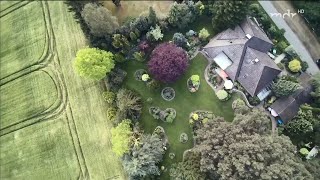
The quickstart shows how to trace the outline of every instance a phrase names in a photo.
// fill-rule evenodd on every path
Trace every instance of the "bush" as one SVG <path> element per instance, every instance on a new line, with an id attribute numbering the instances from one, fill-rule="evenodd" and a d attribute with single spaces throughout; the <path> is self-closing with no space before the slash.
<path id="1" fill-rule="evenodd" d="M 153 79 L 151 81 L 147 82 L 147 86 L 149 89 L 156 90 L 160 88 L 160 83 L 157 81 Z"/>
<path id="2" fill-rule="evenodd" d="M 112 107 L 111 107 L 107 109 L 107 119 L 112 122 L 114 122 L 116 117 L 117 112 L 116 108 Z"/>
<path id="3" fill-rule="evenodd" d="M 285 52 L 286 47 L 288 47 L 287 43 L 285 41 L 282 41 L 278 42 L 275 46 L 275 48 L 279 51 L 276 53 L 280 54 L 284 52 Z"/>
<path id="4" fill-rule="evenodd" d="M 309 67 L 307 62 L 306 61 L 302 61 L 301 66 L 301 71 L 305 72 L 308 68 Z"/>
<path id="5" fill-rule="evenodd" d="M 150 30 L 146 35 L 148 40 L 153 41 L 157 41 L 162 40 L 163 36 L 164 36 L 161 31 L 160 26 L 156 25 L 156 28 L 152 27 L 151 26 Z"/>
<path id="6" fill-rule="evenodd" d="M 119 121 L 119 119 L 125 119 L 127 118 L 136 121 L 140 118 L 141 113 L 142 109 L 142 102 L 141 97 L 137 96 L 133 91 L 125 89 L 120 89 L 117 94 L 117 99 L 116 103 L 118 108 L 118 115 L 121 115 L 117 117 Z"/>
<path id="7" fill-rule="evenodd" d="M 142 81 L 142 76 L 145 74 L 147 74 L 147 71 L 143 69 L 139 69 L 137 70 L 136 70 L 134 74 L 134 78 L 139 81 Z"/>
<path id="8" fill-rule="evenodd" d="M 224 101 L 228 100 L 230 96 L 225 90 L 219 90 L 216 94 L 219 100 Z"/>
<path id="9" fill-rule="evenodd" d="M 192 75 L 191 78 L 192 83 L 195 85 L 199 84 L 200 82 L 200 76 L 198 75 Z"/>
<path id="10" fill-rule="evenodd" d="M 143 74 L 141 78 L 143 82 L 144 81 L 145 82 L 149 80 L 150 78 L 151 77 L 147 74 Z"/>
<path id="11" fill-rule="evenodd" d="M 124 80 L 127 74 L 126 71 L 123 70 L 119 68 L 115 68 L 115 69 L 111 71 L 107 77 L 105 79 L 105 84 L 108 91 L 117 91 L 120 87 Z"/>
<path id="12" fill-rule="evenodd" d="M 275 83 L 273 83 L 272 88 L 273 91 L 277 97 L 288 96 L 295 92 L 295 91 L 301 87 L 298 83 L 290 81 L 284 79 L 280 79 Z"/>
<path id="13" fill-rule="evenodd" d="M 126 58 L 120 53 L 116 53 L 114 56 L 114 60 L 118 63 L 122 63 L 126 61 Z"/>
<path id="14" fill-rule="evenodd" d="M 114 102 L 115 98 L 115 93 L 114 93 L 111 91 L 104 91 L 102 95 L 104 99 L 108 104 L 112 104 Z"/>
<path id="15" fill-rule="evenodd" d="M 208 40 L 207 39 L 210 35 L 208 31 L 204 28 L 200 30 L 199 35 L 200 40 L 204 41 Z"/>
<path id="16" fill-rule="evenodd" d="M 192 115 L 192 119 L 197 121 L 199 119 L 199 115 L 197 113 L 193 113 Z"/>
<path id="17" fill-rule="evenodd" d="M 134 59 L 138 61 L 139 62 L 141 62 L 145 61 L 144 54 L 143 52 L 135 52 L 133 55 Z"/>
<path id="18" fill-rule="evenodd" d="M 257 96 L 252 97 L 251 95 L 248 99 L 249 103 L 254 106 L 258 105 L 261 101 L 260 100 Z"/>
<path id="19" fill-rule="evenodd" d="M 296 59 L 295 59 L 291 61 L 290 60 L 288 67 L 290 70 L 290 71 L 294 72 L 298 72 L 302 69 L 300 61 Z"/>
<path id="20" fill-rule="evenodd" d="M 169 43 L 163 43 L 159 45 L 158 45 L 153 51 L 151 55 L 151 59 L 148 63 L 149 72 L 154 76 L 154 78 L 162 82 L 167 83 L 171 83 L 175 81 L 187 70 L 188 64 L 188 58 L 186 52 L 182 49 L 173 44 Z"/>
<path id="21" fill-rule="evenodd" d="M 173 35 L 173 39 L 172 39 L 174 44 L 180 47 L 184 48 L 186 47 L 188 42 L 184 35 L 180 33 L 176 33 Z"/>

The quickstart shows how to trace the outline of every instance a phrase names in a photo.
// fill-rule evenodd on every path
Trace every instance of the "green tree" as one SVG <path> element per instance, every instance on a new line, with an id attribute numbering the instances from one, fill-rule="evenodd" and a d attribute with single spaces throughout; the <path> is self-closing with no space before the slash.
<path id="1" fill-rule="evenodd" d="M 104 99 L 108 104 L 112 104 L 114 102 L 115 98 L 115 93 L 111 91 L 104 91 L 102 95 Z"/>
<path id="2" fill-rule="evenodd" d="M 132 179 L 142 179 L 148 176 L 153 175 L 160 175 L 160 171 L 157 165 L 158 163 L 162 161 L 164 152 L 163 144 L 159 136 L 157 135 L 144 135 L 138 140 L 139 142 L 131 149 L 131 153 L 125 156 L 123 161 L 123 165 L 125 170 L 131 178 Z"/>
<path id="3" fill-rule="evenodd" d="M 120 34 L 114 34 L 112 38 L 113 39 L 112 44 L 114 47 L 118 49 L 121 48 L 127 49 L 130 45 L 128 39 L 124 36 Z"/>
<path id="4" fill-rule="evenodd" d="M 207 39 L 210 35 L 208 31 L 206 30 L 208 29 L 202 28 L 199 33 L 199 36 L 200 40 L 204 41 L 208 40 Z"/>
<path id="5" fill-rule="evenodd" d="M 184 153 L 183 161 L 173 165 L 174 166 L 170 169 L 170 173 L 171 179 L 176 180 L 203 180 L 206 178 L 205 177 L 204 173 L 200 171 L 200 157 L 201 159 L 200 153 L 192 151 L 188 151 Z"/>
<path id="6" fill-rule="evenodd" d="M 285 129 L 290 133 L 295 134 L 299 134 L 301 135 L 313 131 L 313 126 L 316 125 L 317 122 L 313 115 L 311 110 L 304 110 L 300 109 L 297 116 L 292 120 L 288 123 L 285 125 Z"/>
<path id="7" fill-rule="evenodd" d="M 116 127 L 111 129 L 111 134 L 112 136 L 111 140 L 113 153 L 114 152 L 118 157 L 122 157 L 124 154 L 129 152 L 131 139 L 132 134 L 131 121 L 127 119 L 125 120 L 124 120 L 120 123 Z"/>
<path id="8" fill-rule="evenodd" d="M 291 61 L 290 60 L 288 67 L 290 70 L 290 71 L 295 72 L 299 72 L 301 69 L 302 68 L 301 65 L 300 61 L 296 59 L 295 59 Z"/>
<path id="9" fill-rule="evenodd" d="M 244 101 L 239 98 L 235 100 L 234 100 L 232 104 L 232 108 L 236 114 L 243 114 L 248 113 L 250 109 L 249 108 L 245 103 Z"/>
<path id="10" fill-rule="evenodd" d="M 311 94 L 314 100 L 316 105 L 320 108 L 320 73 L 316 73 L 318 74 L 314 75 L 312 82 L 313 88 L 314 86 L 314 90 Z"/>
<path id="11" fill-rule="evenodd" d="M 181 3 L 179 4 L 175 2 L 172 6 L 169 12 L 168 19 L 169 25 L 170 23 L 173 27 L 177 27 L 180 29 L 186 28 L 188 24 L 194 21 L 196 17 L 186 3 Z"/>
<path id="12" fill-rule="evenodd" d="M 149 11 L 148 18 L 149 23 L 153 26 L 157 24 L 158 20 L 157 15 L 156 17 L 156 13 L 153 8 L 154 7 L 149 7 Z"/>
<path id="13" fill-rule="evenodd" d="M 118 22 L 116 17 L 112 15 L 110 11 L 104 7 L 96 4 L 91 3 L 87 3 L 84 7 L 81 14 L 84 20 L 88 26 L 92 35 L 99 37 L 102 37 L 107 34 L 112 34 L 119 26 Z"/>
<path id="14" fill-rule="evenodd" d="M 106 74 L 110 72 L 114 67 L 115 66 L 113 58 L 113 54 L 110 52 L 102 50 L 95 48 L 85 48 L 78 51 L 74 62 L 74 68 L 77 73 L 81 76 L 99 80 L 106 76 Z"/>
<path id="15" fill-rule="evenodd" d="M 155 28 L 153 27 L 150 28 L 150 31 L 147 32 L 147 38 L 152 41 L 158 41 L 162 39 L 164 35 L 163 34 L 161 31 L 160 25 L 159 27 L 157 24 Z"/>
<path id="16" fill-rule="evenodd" d="M 142 102 L 140 97 L 135 94 L 131 91 L 126 89 L 120 89 L 117 94 L 116 104 L 117 104 L 118 109 L 117 120 L 120 121 L 123 119 L 128 118 L 132 119 L 133 120 L 137 120 L 140 116 L 142 108 Z"/>
<path id="17" fill-rule="evenodd" d="M 274 83 L 273 82 L 272 89 L 273 91 L 277 97 L 288 96 L 295 92 L 298 89 L 302 87 L 297 83 L 290 81 L 282 79 L 281 79 Z"/>
<path id="18" fill-rule="evenodd" d="M 188 42 L 185 36 L 181 33 L 174 33 L 173 37 L 172 41 L 173 39 L 174 44 L 176 44 L 178 46 L 183 48 L 186 47 Z"/>
<path id="19" fill-rule="evenodd" d="M 219 30 L 223 30 L 228 28 L 232 28 L 236 26 L 242 22 L 246 17 L 246 16 L 249 12 L 248 7 L 250 6 L 249 5 L 248 1 L 215 1 L 212 10 L 214 11 L 212 12 L 214 15 L 212 21 L 214 28 L 218 29 Z"/>
<path id="20" fill-rule="evenodd" d="M 265 113 L 261 110 L 255 110 L 245 115 L 241 114 L 237 114 L 233 123 L 225 122 L 223 118 L 217 116 L 213 121 L 209 121 L 196 131 L 196 143 L 195 150 L 201 154 L 200 167 L 201 171 L 208 174 L 215 179 L 227 180 L 232 179 L 312 179 L 311 175 L 306 169 L 299 158 L 295 154 L 296 148 L 291 142 L 289 138 L 285 136 L 270 135 L 270 121 Z"/>

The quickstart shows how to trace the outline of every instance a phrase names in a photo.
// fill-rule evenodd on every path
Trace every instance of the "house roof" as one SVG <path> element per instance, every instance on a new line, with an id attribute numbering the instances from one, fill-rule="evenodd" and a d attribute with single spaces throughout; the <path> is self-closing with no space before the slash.
<path id="1" fill-rule="evenodd" d="M 304 73 L 303 74 L 299 76 L 298 80 L 302 88 L 298 89 L 296 92 L 289 96 L 280 98 L 274 102 L 271 106 L 271 108 L 275 110 L 279 115 L 284 122 L 285 123 L 289 121 L 294 118 L 297 114 L 299 110 L 300 105 L 301 105 L 305 103 L 310 103 L 312 99 L 311 98 L 310 94 L 312 90 L 312 86 L 310 82 L 311 78 L 308 74 Z"/>
<path id="2" fill-rule="evenodd" d="M 210 41 L 203 49 L 208 58 L 212 60 L 222 52 L 232 61 L 232 64 L 224 70 L 233 81 L 238 80 L 240 84 L 244 87 L 251 96 L 255 96 L 266 86 L 272 82 L 272 81 L 281 71 L 266 53 L 271 49 L 272 43 L 261 29 L 249 18 L 247 18 L 242 24 L 237 26 L 233 29 L 228 29 L 220 33 L 212 39 Z M 249 34 L 250 40 L 245 36 Z"/>

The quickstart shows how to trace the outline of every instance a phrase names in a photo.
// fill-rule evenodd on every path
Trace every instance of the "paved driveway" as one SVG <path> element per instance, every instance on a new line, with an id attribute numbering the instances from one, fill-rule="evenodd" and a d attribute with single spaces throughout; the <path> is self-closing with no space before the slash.
<path id="1" fill-rule="evenodd" d="M 269 15 L 277 26 L 280 28 L 282 28 L 286 31 L 284 35 L 285 37 L 295 50 L 300 56 L 302 60 L 307 62 L 309 66 L 307 70 L 307 72 L 313 75 L 320 71 L 319 70 L 319 69 L 315 63 L 308 50 L 304 45 L 297 35 L 288 25 L 286 21 L 282 17 L 276 16 L 270 16 L 270 13 L 275 13 L 279 11 L 274 7 L 272 1 L 258 1 L 261 5 Z M 285 18 L 292 18 L 287 16 L 286 16 Z"/>

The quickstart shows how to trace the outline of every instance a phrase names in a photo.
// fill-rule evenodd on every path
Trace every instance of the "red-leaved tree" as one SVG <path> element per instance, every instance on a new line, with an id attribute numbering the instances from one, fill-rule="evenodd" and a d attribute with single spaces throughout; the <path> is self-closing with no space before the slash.
<path id="1" fill-rule="evenodd" d="M 152 52 L 150 61 L 148 63 L 149 72 L 153 75 L 155 79 L 165 83 L 171 83 L 177 80 L 186 70 L 188 66 L 188 59 L 187 54 L 182 48 L 178 47 L 172 43 L 163 43 L 159 45 Z"/>

